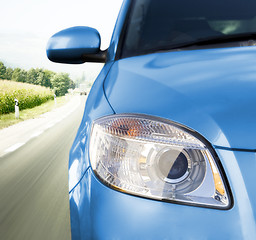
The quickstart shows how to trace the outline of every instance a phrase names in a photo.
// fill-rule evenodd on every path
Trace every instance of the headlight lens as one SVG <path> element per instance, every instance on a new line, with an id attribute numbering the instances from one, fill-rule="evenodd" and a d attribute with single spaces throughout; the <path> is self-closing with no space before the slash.
<path id="1" fill-rule="evenodd" d="M 200 140 L 190 131 L 169 121 L 142 115 L 137 115 L 127 114 L 125 115 L 113 115 L 96 120 L 93 124 L 90 143 L 90 157 L 92 168 L 97 176 L 106 184 L 120 191 L 144 197 L 160 200 L 171 201 L 189 204 L 203 205 L 208 207 L 227 208 L 230 206 L 230 200 L 222 176 L 210 151 L 204 143 Z"/>

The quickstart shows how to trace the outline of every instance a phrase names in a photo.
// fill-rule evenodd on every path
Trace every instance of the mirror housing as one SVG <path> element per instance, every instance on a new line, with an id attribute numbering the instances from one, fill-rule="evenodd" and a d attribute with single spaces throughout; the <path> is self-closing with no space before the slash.
<path id="1" fill-rule="evenodd" d="M 100 48 L 101 40 L 100 35 L 97 30 L 92 28 L 79 26 L 80 27 L 74 27 L 63 30 L 53 35 L 49 40 L 47 44 L 46 50 L 47 56 L 50 60 L 54 62 L 61 63 L 78 64 L 86 62 L 105 62 L 106 60 L 107 51 L 101 51 Z"/>

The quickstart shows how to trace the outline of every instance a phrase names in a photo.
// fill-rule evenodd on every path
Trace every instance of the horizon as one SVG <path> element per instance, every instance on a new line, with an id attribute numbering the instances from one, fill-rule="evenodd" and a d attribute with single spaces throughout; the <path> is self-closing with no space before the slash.
<path id="1" fill-rule="evenodd" d="M 65 0 L 57 0 L 53 1 L 49 0 L 42 1 L 38 0 L 11 0 L 4 3 L 0 11 L 2 18 L 6 20 L 0 27 L 0 60 L 4 63 L 6 67 L 19 68 L 27 70 L 34 68 L 42 68 L 57 72 L 62 72 L 69 73 L 70 77 L 74 80 L 79 77 L 85 72 L 96 76 L 104 64 L 88 63 L 76 65 L 61 64 L 50 62 L 46 55 L 46 45 L 50 37 L 57 32 L 66 28 L 76 26 L 87 26 L 95 28 L 99 31 L 102 40 L 101 49 L 105 49 L 108 47 L 112 34 L 117 16 L 123 0 L 111 0 L 107 1 L 101 0 L 76 0 L 72 2 Z"/>

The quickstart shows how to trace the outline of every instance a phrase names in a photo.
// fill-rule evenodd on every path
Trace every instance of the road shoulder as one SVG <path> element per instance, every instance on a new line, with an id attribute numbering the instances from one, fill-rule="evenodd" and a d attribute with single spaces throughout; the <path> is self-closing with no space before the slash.
<path id="1" fill-rule="evenodd" d="M 45 113 L 34 119 L 30 119 L 0 130 L 0 157 L 1 157 L 8 153 L 16 150 L 22 146 L 31 139 L 36 137 L 40 135 L 45 131 L 50 128 L 64 119 L 74 111 L 80 104 L 81 100 L 81 96 L 73 96 L 68 103 L 58 108 L 57 108 L 50 112 Z"/>

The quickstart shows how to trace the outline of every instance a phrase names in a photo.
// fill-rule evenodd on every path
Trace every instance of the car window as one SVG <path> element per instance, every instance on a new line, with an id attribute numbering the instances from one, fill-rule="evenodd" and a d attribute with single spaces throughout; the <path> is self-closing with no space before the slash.
<path id="1" fill-rule="evenodd" d="M 122 51 L 122 57 L 126 57 L 136 55 L 152 52 L 163 49 L 170 49 L 182 43 L 194 42 L 198 40 L 213 38 L 220 38 L 231 35 L 248 33 L 252 33 L 256 32 L 256 1 L 252 0 L 197 0 L 193 1 L 189 0 L 174 0 L 170 1 L 162 0 L 134 0 L 131 9 L 126 30 L 124 36 Z"/>

